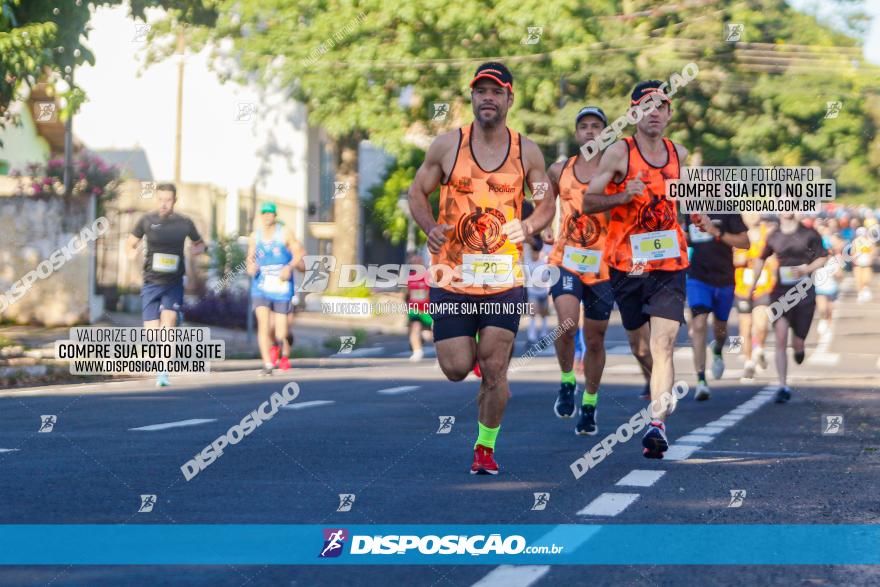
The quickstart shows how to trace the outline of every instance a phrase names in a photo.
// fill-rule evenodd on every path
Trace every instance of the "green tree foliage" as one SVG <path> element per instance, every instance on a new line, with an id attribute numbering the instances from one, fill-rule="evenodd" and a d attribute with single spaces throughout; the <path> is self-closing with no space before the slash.
<path id="1" fill-rule="evenodd" d="M 75 68 L 84 63 L 95 64 L 95 56 L 88 47 L 89 21 L 93 8 L 121 4 L 124 0 L 0 0 L 0 127 L 10 120 L 6 117 L 8 104 L 17 97 L 23 86 L 32 86 L 39 82 L 65 80 L 65 91 L 58 96 L 65 99 L 64 117 L 75 112 L 85 99 L 85 94 L 75 84 L 75 75 L 70 79 Z M 133 17 L 144 19 L 146 9 L 156 7 L 166 8 L 169 17 L 208 26 L 214 23 L 217 14 L 211 7 L 214 0 L 129 0 L 128 4 Z"/>

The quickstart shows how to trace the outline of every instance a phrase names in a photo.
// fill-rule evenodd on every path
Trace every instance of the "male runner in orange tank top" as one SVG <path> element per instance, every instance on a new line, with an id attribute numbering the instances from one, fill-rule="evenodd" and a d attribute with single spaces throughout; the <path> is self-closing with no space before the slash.
<path id="1" fill-rule="evenodd" d="M 438 287 L 431 287 L 430 296 L 436 353 L 443 373 L 452 381 L 463 381 L 478 360 L 483 375 L 479 395 L 479 432 L 470 473 L 498 474 L 498 466 L 494 459 L 495 442 L 509 395 L 507 372 L 523 303 L 522 241 L 548 225 L 556 211 L 550 198 L 541 198 L 529 219 L 521 220 L 526 181 L 533 193 L 546 191 L 549 183 L 539 146 L 506 126 L 507 113 L 513 102 L 513 76 L 501 63 L 490 62 L 479 66 L 470 84 L 474 121 L 470 126 L 438 136 L 432 143 L 409 191 L 409 201 L 414 219 L 428 236 L 428 248 L 434 256 L 431 279 Z M 441 185 L 439 217 L 435 220 L 427 196 Z"/>
<path id="2" fill-rule="evenodd" d="M 685 287 L 685 270 L 688 266 L 687 245 L 683 231 L 677 220 L 677 205 L 666 197 L 665 180 L 679 178 L 681 162 L 686 160 L 687 150 L 662 136 L 671 116 L 671 103 L 660 88 L 661 82 L 652 80 L 637 84 L 631 96 L 631 106 L 637 107 L 646 100 L 658 99 L 660 105 L 647 113 L 637 124 L 635 135 L 616 142 L 605 151 L 584 199 L 584 211 L 590 213 L 612 211 L 604 255 L 610 266 L 611 284 L 624 326 L 632 343 L 638 330 L 648 324 L 650 329 L 650 348 L 652 361 L 651 398 L 657 411 L 643 439 L 644 457 L 661 459 L 668 448 L 664 420 L 675 406 L 673 354 L 676 334 L 684 321 Z M 606 188 L 610 186 L 616 194 L 606 195 Z"/>
<path id="3" fill-rule="evenodd" d="M 559 198 L 560 218 L 558 233 L 548 262 L 560 268 L 560 279 L 550 288 L 560 325 L 573 324 L 570 328 L 563 329 L 554 344 L 561 371 L 561 382 L 554 408 L 557 417 L 570 418 L 578 413 L 576 398 L 577 386 L 574 369 L 575 337 L 580 319 L 580 308 L 583 304 L 583 332 L 586 348 L 584 373 L 586 381 L 580 404 L 580 416 L 575 428 L 577 435 L 597 435 L 597 407 L 599 387 L 606 360 L 605 337 L 614 302 L 609 279 L 608 265 L 602 259 L 610 215 L 608 211 L 593 215 L 583 214 L 583 196 L 592 177 L 598 169 L 599 158 L 585 158 L 581 152 L 576 156 L 554 163 L 548 171 L 554 193 Z M 575 123 L 575 137 L 579 147 L 597 138 L 607 124 L 607 117 L 599 107 L 586 106 L 577 113 Z M 649 359 L 647 329 L 641 347 Z M 645 369 L 646 379 L 650 378 L 650 371 Z"/>

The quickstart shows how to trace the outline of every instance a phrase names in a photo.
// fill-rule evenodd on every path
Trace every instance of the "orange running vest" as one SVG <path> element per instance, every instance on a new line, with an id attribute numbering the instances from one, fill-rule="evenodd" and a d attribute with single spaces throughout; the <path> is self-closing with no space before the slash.
<path id="1" fill-rule="evenodd" d="M 669 139 L 663 138 L 667 153 L 667 162 L 660 167 L 655 167 L 646 161 L 633 137 L 625 137 L 625 141 L 628 148 L 628 167 L 625 178 L 618 184 L 611 181 L 607 193 L 619 193 L 623 191 L 628 181 L 635 178 L 641 170 L 641 178 L 646 187 L 643 194 L 635 196 L 629 203 L 612 208 L 605 249 L 605 259 L 609 265 L 620 271 L 628 272 L 633 269 L 631 240 L 633 236 L 661 231 L 672 231 L 676 234 L 679 251 L 677 255 L 668 258 L 648 260 L 644 268 L 645 272 L 656 270 L 682 270 L 689 266 L 685 236 L 677 218 L 677 204 L 666 197 L 665 180 L 680 178 L 680 164 L 674 144 Z M 662 246 L 666 243 L 664 238 L 657 244 Z"/>
<path id="2" fill-rule="evenodd" d="M 591 215 L 583 213 L 583 195 L 589 185 L 577 178 L 574 167 L 577 155 L 567 160 L 559 176 L 558 186 L 561 220 L 555 242 L 549 257 L 549 263 L 558 266 L 563 267 L 579 276 L 584 285 L 589 285 L 610 279 L 608 265 L 602 258 L 610 215 L 608 211 Z M 590 261 L 589 253 L 583 254 L 584 250 L 598 251 L 599 272 L 582 272 L 578 270 L 576 263 Z"/>
<path id="3" fill-rule="evenodd" d="M 432 276 L 439 286 L 451 292 L 475 295 L 495 294 L 523 285 L 522 246 L 511 243 L 501 229 L 506 222 L 521 218 L 525 179 L 520 134 L 507 128 L 509 139 L 507 156 L 495 170 L 487 171 L 478 164 L 471 148 L 473 125 L 461 129 L 455 162 L 447 180 L 441 184 L 438 223 L 455 226 L 454 231 L 446 234 L 448 239 L 434 259 L 434 264 L 458 268 L 469 276 L 475 276 L 470 285 L 463 285 L 458 278 L 445 285 L 439 273 Z"/>

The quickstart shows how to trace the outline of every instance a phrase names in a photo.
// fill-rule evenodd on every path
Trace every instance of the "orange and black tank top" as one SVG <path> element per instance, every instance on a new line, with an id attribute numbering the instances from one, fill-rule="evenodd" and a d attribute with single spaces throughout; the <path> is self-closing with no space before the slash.
<path id="1" fill-rule="evenodd" d="M 495 169 L 487 170 L 481 167 L 473 154 L 472 145 L 473 125 L 461 129 L 455 162 L 445 182 L 441 183 L 438 223 L 451 225 L 455 227 L 434 259 L 434 265 L 444 265 L 455 270 L 456 277 L 450 281 L 438 273 L 431 276 L 438 287 L 458 293 L 484 295 L 499 293 L 523 285 L 522 246 L 513 244 L 501 230 L 506 222 L 521 218 L 525 179 L 520 134 L 507 128 L 509 140 L 506 157 Z"/>
<path id="2" fill-rule="evenodd" d="M 618 193 L 623 191 L 627 183 L 641 172 L 641 178 L 646 187 L 643 194 L 636 196 L 627 204 L 612 208 L 606 243 L 605 258 L 609 265 L 620 271 L 628 272 L 633 269 L 634 259 L 644 263 L 643 271 L 662 270 L 682 270 L 689 266 L 685 236 L 677 218 L 677 204 L 666 196 L 666 180 L 680 178 L 680 162 L 673 142 L 664 137 L 667 159 L 662 166 L 656 167 L 646 161 L 633 137 L 625 137 L 625 141 L 628 148 L 628 168 L 624 179 L 619 183 L 610 182 L 608 193 Z"/>
<path id="3" fill-rule="evenodd" d="M 609 279 L 608 265 L 602 259 L 610 215 L 608 211 L 591 215 L 583 213 L 583 195 L 589 183 L 579 180 L 575 170 L 576 155 L 567 160 L 559 176 L 558 185 L 559 208 L 561 219 L 554 245 L 549 257 L 549 263 L 563 268 L 577 275 L 586 286 Z"/>

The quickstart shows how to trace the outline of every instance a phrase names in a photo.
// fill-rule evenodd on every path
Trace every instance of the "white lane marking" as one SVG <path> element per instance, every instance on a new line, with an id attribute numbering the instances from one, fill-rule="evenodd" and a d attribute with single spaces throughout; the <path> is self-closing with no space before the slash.
<path id="1" fill-rule="evenodd" d="M 693 430 L 690 434 L 707 435 L 713 435 L 718 434 L 727 428 L 720 426 L 713 426 L 707 425 Z"/>
<path id="2" fill-rule="evenodd" d="M 128 429 L 131 431 L 155 431 L 173 428 L 192 426 L 216 421 L 216 419 L 190 419 L 181 421 L 151 425 Z"/>
<path id="3" fill-rule="evenodd" d="M 814 352 L 806 361 L 808 365 L 823 366 L 837 366 L 840 362 L 840 356 L 838 353 L 820 352 Z"/>
<path id="4" fill-rule="evenodd" d="M 602 516 L 609 517 L 618 515 L 639 498 L 641 494 L 623 493 L 602 493 L 584 508 L 577 512 L 577 515 L 590 516 Z"/>
<path id="5" fill-rule="evenodd" d="M 382 389 L 378 390 L 377 393 L 383 394 L 387 394 L 391 395 L 405 393 L 419 389 L 420 386 L 401 386 L 397 387 Z"/>
<path id="6" fill-rule="evenodd" d="M 336 358 L 354 358 L 365 357 L 380 354 L 384 351 L 384 347 L 369 347 L 365 348 L 355 349 L 347 353 L 336 353 L 330 356 Z"/>
<path id="7" fill-rule="evenodd" d="M 719 420 L 723 422 L 737 423 L 742 420 L 745 416 L 739 415 L 725 414 L 727 415 L 722 416 Z"/>
<path id="8" fill-rule="evenodd" d="M 699 445 L 673 445 L 665 452 L 663 461 L 679 461 L 684 460 L 691 456 L 691 455 L 702 447 Z"/>
<path id="9" fill-rule="evenodd" d="M 16 448 L 12 449 L 0 448 L 0 453 L 4 453 L 11 452 L 19 451 L 20 450 Z"/>
<path id="10" fill-rule="evenodd" d="M 472 586 L 474 587 L 528 587 L 534 584 L 550 571 L 551 566 L 525 565 L 521 566 L 507 565 L 501 565 L 493 570 Z"/>
<path id="11" fill-rule="evenodd" d="M 713 436 L 705 435 L 700 435 L 692 433 L 677 439 L 674 443 L 689 444 L 702 444 L 710 442 L 715 438 Z"/>
<path id="12" fill-rule="evenodd" d="M 323 405 L 327 405 L 335 403 L 335 400 L 317 400 L 313 401 L 289 404 L 282 406 L 283 409 L 302 409 L 311 407 L 315 407 Z"/>
<path id="13" fill-rule="evenodd" d="M 661 470 L 640 470 L 636 469 L 631 471 L 617 482 L 615 486 L 622 486 L 650 487 L 660 479 L 666 472 Z"/>
<path id="14" fill-rule="evenodd" d="M 635 375 L 643 373 L 641 369 L 638 365 L 626 364 L 620 364 L 607 367 L 604 370 L 605 373 L 616 374 L 630 374 Z"/>

